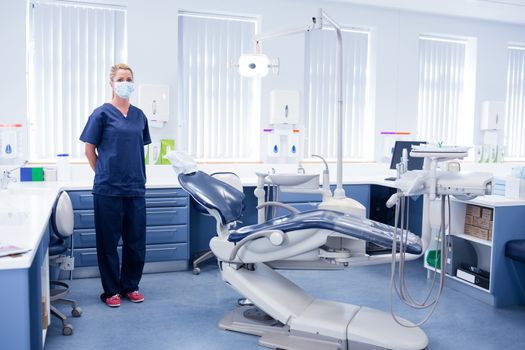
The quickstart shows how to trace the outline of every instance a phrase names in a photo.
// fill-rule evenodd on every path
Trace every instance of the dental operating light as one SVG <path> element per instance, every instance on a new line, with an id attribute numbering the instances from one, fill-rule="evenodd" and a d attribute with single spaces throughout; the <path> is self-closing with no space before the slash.
<path id="1" fill-rule="evenodd" d="M 321 30 L 326 27 L 324 24 L 325 19 L 335 29 L 337 42 L 336 49 L 336 82 L 335 87 L 336 93 L 336 97 L 337 137 L 337 183 L 333 198 L 336 199 L 345 200 L 346 196 L 342 184 L 342 172 L 343 164 L 342 160 L 343 146 L 343 94 L 342 71 L 342 33 L 341 26 L 329 16 L 323 9 L 319 9 L 318 16 L 312 18 L 312 23 L 305 27 L 284 31 L 269 33 L 259 34 L 254 37 L 256 50 L 255 54 L 249 55 L 242 55 L 239 61 L 239 71 L 241 75 L 248 77 L 262 77 L 268 74 L 268 68 L 275 67 L 269 61 L 266 56 L 261 53 L 261 44 L 263 40 L 298 34 L 302 34 L 314 30 Z"/>

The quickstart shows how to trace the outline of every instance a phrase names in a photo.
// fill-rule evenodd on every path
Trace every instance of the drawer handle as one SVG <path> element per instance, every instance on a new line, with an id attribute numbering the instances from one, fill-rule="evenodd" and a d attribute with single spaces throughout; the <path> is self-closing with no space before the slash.
<path id="1" fill-rule="evenodd" d="M 166 210 L 164 211 L 152 211 L 147 214 L 175 214 L 178 212 L 175 210 Z"/>
<path id="2" fill-rule="evenodd" d="M 164 228 L 159 228 L 149 227 L 148 229 L 147 227 L 147 232 L 176 232 L 179 230 L 177 229 L 170 229 L 168 230 Z"/>
<path id="3" fill-rule="evenodd" d="M 80 217 L 87 216 L 94 216 L 94 213 L 80 213 L 79 215 Z"/>
<path id="4" fill-rule="evenodd" d="M 175 250 L 178 248 L 176 247 L 171 247 L 169 248 L 147 248 L 147 251 L 150 252 L 156 252 L 158 251 L 163 252 L 161 251 Z"/>
<path id="5" fill-rule="evenodd" d="M 82 237 L 87 236 L 94 236 L 97 234 L 95 233 L 80 233 L 81 238 Z"/>
<path id="6" fill-rule="evenodd" d="M 181 193 L 179 192 L 162 192 L 162 193 L 155 194 L 155 195 L 169 196 L 181 196 Z M 154 194 L 150 193 L 147 193 L 147 197 L 148 195 L 150 196 L 154 195 Z"/>
<path id="7" fill-rule="evenodd" d="M 147 199 L 146 201 L 151 204 L 152 203 L 178 203 L 179 201 L 178 199 L 174 198 L 163 199 L 161 198 L 156 198 L 154 199 Z"/>

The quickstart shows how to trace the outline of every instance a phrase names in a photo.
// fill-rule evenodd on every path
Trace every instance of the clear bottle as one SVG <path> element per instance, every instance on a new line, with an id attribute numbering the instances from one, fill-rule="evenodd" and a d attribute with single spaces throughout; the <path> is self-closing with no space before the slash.
<path id="1" fill-rule="evenodd" d="M 71 167 L 69 159 L 69 154 L 65 153 L 61 154 L 57 154 L 57 180 L 60 181 L 70 181 L 71 179 Z"/>

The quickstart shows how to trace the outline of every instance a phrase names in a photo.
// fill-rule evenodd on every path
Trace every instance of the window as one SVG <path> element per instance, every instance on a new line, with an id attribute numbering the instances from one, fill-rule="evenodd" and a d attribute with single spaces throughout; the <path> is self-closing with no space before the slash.
<path id="1" fill-rule="evenodd" d="M 237 62 L 241 54 L 254 52 L 254 37 L 257 25 L 256 19 L 243 17 L 182 12 L 179 15 L 179 94 L 181 123 L 178 134 L 179 149 L 186 149 L 192 156 L 202 160 L 237 160 L 246 161 L 259 159 L 260 97 L 260 79 L 242 78 L 231 62 Z"/>
<path id="2" fill-rule="evenodd" d="M 473 100 L 475 63 L 470 58 L 472 51 L 468 49 L 469 40 L 447 38 L 443 37 L 422 35 L 419 38 L 419 82 L 418 105 L 418 138 L 431 142 L 442 142 L 447 145 L 471 145 L 473 141 L 473 130 L 474 104 Z"/>
<path id="3" fill-rule="evenodd" d="M 305 96 L 307 116 L 307 155 L 318 154 L 329 159 L 335 159 L 337 155 L 337 119 L 335 86 L 336 82 L 335 70 L 336 60 L 336 34 L 334 30 L 325 29 L 308 32 L 306 36 L 306 55 L 305 70 L 306 82 Z M 369 81 L 369 33 L 364 31 L 343 30 L 343 128 L 343 159 L 371 160 L 373 156 L 373 133 L 374 123 L 368 111 L 369 95 L 368 91 Z"/>
<path id="4" fill-rule="evenodd" d="M 57 153 L 68 153 L 74 158 L 83 157 L 84 147 L 78 138 L 91 112 L 111 96 L 109 83 L 109 68 L 116 63 L 125 62 L 127 57 L 126 36 L 126 13 L 124 8 L 87 3 L 48 1 L 31 1 L 29 9 L 28 42 L 28 107 L 30 160 L 52 160 Z"/>
<path id="5" fill-rule="evenodd" d="M 504 124 L 506 143 L 506 157 L 511 158 L 525 158 L 525 45 L 513 45 L 508 48 L 507 86 L 505 122 Z"/>

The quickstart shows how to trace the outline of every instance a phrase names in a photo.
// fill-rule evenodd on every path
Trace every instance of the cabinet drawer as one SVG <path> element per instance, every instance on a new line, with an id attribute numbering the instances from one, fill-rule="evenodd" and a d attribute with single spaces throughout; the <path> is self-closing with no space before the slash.
<path id="1" fill-rule="evenodd" d="M 174 261 L 177 260 L 188 260 L 189 256 L 189 248 L 187 243 L 178 243 L 176 244 L 168 244 L 148 245 L 146 248 L 146 262 Z"/>
<path id="2" fill-rule="evenodd" d="M 187 206 L 188 201 L 188 197 L 184 190 L 180 189 L 146 189 L 146 193 L 145 197 L 146 201 L 146 206 L 151 207 L 178 206 Z M 94 209 L 93 200 L 93 196 L 91 191 L 69 191 L 68 193 L 71 199 L 72 203 L 74 209 Z"/>
<path id="3" fill-rule="evenodd" d="M 146 244 L 184 243 L 188 241 L 188 227 L 185 225 L 173 225 L 169 226 L 156 226 L 146 227 Z M 96 247 L 96 232 L 94 228 L 87 229 L 74 229 L 74 248 L 92 248 Z M 121 240 L 118 244 L 122 244 Z"/>
<path id="4" fill-rule="evenodd" d="M 189 231 L 187 225 L 173 225 L 169 226 L 150 226 L 146 228 L 146 244 L 178 243 L 184 243 L 188 241 L 188 237 Z"/>
<path id="5" fill-rule="evenodd" d="M 147 226 L 173 225 L 182 224 L 187 224 L 188 220 L 188 207 L 163 207 L 159 208 L 146 208 L 147 218 Z M 74 210 L 74 229 L 80 229 L 93 228 L 95 227 L 94 218 L 94 210 Z"/>
<path id="6" fill-rule="evenodd" d="M 188 207 L 165 207 L 163 208 L 147 208 L 147 225 L 151 226 L 172 225 L 183 224 L 183 225 L 188 223 Z"/>
<path id="7" fill-rule="evenodd" d="M 185 197 L 146 197 L 145 202 L 146 200 L 146 206 L 149 207 L 176 207 L 187 206 L 188 204 L 188 198 L 187 196 Z"/>
<path id="8" fill-rule="evenodd" d="M 74 248 L 81 248 L 96 247 L 96 233 L 94 228 L 89 228 L 87 229 L 75 229 L 73 234 L 74 240 Z"/>
<path id="9" fill-rule="evenodd" d="M 76 229 L 93 228 L 95 227 L 94 220 L 94 210 L 74 210 L 74 228 Z"/>
<path id="10" fill-rule="evenodd" d="M 74 209 L 93 209 L 94 205 L 93 204 L 93 196 L 91 192 L 92 191 L 69 191 L 68 194 L 69 195 Z"/>
<path id="11" fill-rule="evenodd" d="M 146 262 L 174 261 L 177 260 L 187 260 L 189 256 L 188 247 L 188 243 L 179 243 L 177 244 L 170 244 L 148 245 L 146 247 Z M 98 266 L 96 248 L 82 248 L 74 250 L 75 263 L 75 267 Z M 122 247 L 117 247 L 120 258 L 122 254 Z"/>
<path id="12" fill-rule="evenodd" d="M 183 189 L 179 188 L 163 188 L 161 189 L 146 189 L 146 199 L 150 198 L 169 197 L 187 197 L 187 194 Z"/>

